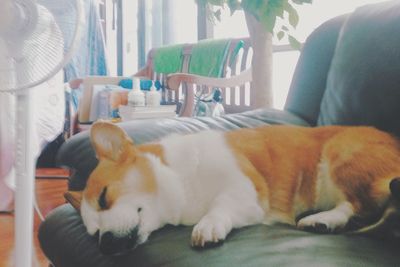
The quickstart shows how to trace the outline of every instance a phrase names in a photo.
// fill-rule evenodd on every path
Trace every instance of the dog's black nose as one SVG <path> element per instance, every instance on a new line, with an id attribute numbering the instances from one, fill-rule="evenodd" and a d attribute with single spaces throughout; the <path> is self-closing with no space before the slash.
<path id="1" fill-rule="evenodd" d="M 105 233 L 101 235 L 100 239 L 99 248 L 102 253 L 107 255 L 116 253 L 118 250 L 118 248 L 115 241 L 116 241 L 116 239 L 113 234 L 112 232 L 105 232 Z"/>
<path id="2" fill-rule="evenodd" d="M 100 239 L 99 248 L 102 254 L 107 255 L 121 254 L 127 251 L 136 247 L 138 239 L 138 231 L 137 227 L 136 227 L 126 235 L 122 236 L 118 236 L 109 231 L 106 232 L 101 235 Z"/>
<path id="3" fill-rule="evenodd" d="M 393 179 L 392 180 L 390 183 L 390 188 L 392 195 L 396 200 L 400 200 L 400 178 L 398 177 L 397 177 Z"/>

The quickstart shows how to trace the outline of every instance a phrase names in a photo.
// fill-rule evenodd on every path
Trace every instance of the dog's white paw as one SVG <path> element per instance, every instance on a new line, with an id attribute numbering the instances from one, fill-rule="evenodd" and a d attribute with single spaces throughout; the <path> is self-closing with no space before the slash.
<path id="1" fill-rule="evenodd" d="M 305 217 L 300 220 L 297 224 L 298 228 L 308 230 L 314 231 L 320 233 L 328 233 L 335 232 L 340 229 L 344 228 L 347 223 L 349 218 L 344 214 L 339 212 L 331 211 L 322 212 Z"/>
<path id="2" fill-rule="evenodd" d="M 335 232 L 344 228 L 349 221 L 350 217 L 354 215 L 354 210 L 352 204 L 346 201 L 336 206 L 334 209 L 322 212 L 317 213 L 309 216 L 307 216 L 300 220 L 297 225 L 299 229 L 312 230 L 321 233 Z"/>
<path id="3" fill-rule="evenodd" d="M 209 217 L 204 217 L 194 228 L 192 232 L 191 245 L 195 247 L 204 247 L 210 245 L 215 245 L 220 243 L 225 240 L 226 236 L 230 231 L 232 227 L 228 219 L 223 220 L 217 218 Z"/>

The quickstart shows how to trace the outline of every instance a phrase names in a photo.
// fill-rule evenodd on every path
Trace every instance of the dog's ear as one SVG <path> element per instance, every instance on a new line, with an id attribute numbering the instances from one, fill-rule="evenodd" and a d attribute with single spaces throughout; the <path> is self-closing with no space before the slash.
<path id="1" fill-rule="evenodd" d="M 90 137 L 98 159 L 106 158 L 113 161 L 118 162 L 122 162 L 128 160 L 134 160 L 135 158 L 136 150 L 133 145 L 133 142 L 121 128 L 114 124 L 107 122 L 100 121 L 93 124 L 90 131 Z"/>

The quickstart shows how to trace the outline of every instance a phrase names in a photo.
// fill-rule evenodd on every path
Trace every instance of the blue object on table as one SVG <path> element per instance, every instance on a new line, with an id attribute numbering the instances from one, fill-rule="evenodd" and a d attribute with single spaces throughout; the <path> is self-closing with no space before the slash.
<path id="1" fill-rule="evenodd" d="M 119 86 L 120 86 L 127 89 L 132 89 L 133 87 L 133 83 L 132 79 L 124 79 L 119 82 Z"/>
<path id="2" fill-rule="evenodd" d="M 140 80 L 140 88 L 141 90 L 150 91 L 150 89 L 152 85 L 152 80 Z"/>
<path id="3" fill-rule="evenodd" d="M 151 87 L 153 83 L 152 80 L 140 80 L 140 88 L 141 90 L 150 91 Z M 132 89 L 133 87 L 133 80 L 131 79 L 124 79 L 119 82 L 119 86 L 120 86 L 126 89 Z M 155 81 L 154 84 L 157 90 L 160 90 L 162 87 L 160 81 Z"/>
<path id="4" fill-rule="evenodd" d="M 161 82 L 157 80 L 157 82 L 156 80 L 154 84 L 156 88 L 158 90 L 162 89 L 162 87 Z"/>

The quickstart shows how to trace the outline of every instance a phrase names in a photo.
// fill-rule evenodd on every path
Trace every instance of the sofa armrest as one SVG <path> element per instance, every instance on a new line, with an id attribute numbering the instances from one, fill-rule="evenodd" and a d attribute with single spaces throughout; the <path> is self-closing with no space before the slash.
<path id="1" fill-rule="evenodd" d="M 305 126 L 309 126 L 305 121 L 289 112 L 285 111 L 270 109 L 261 109 L 235 114 L 231 114 L 219 117 L 174 118 L 160 119 L 140 120 L 125 122 L 119 124 L 135 142 L 135 144 L 139 144 L 154 141 L 173 133 L 184 134 L 188 134 L 210 129 L 225 131 L 243 128 L 250 128 L 264 125 L 281 124 L 287 124 Z M 85 131 L 73 136 L 64 143 L 59 150 L 57 156 L 57 162 L 59 166 L 66 167 L 72 170 L 72 175 L 69 182 L 70 190 L 81 190 L 85 187 L 87 178 L 91 172 L 97 165 L 97 160 L 89 138 L 89 132 Z"/>

